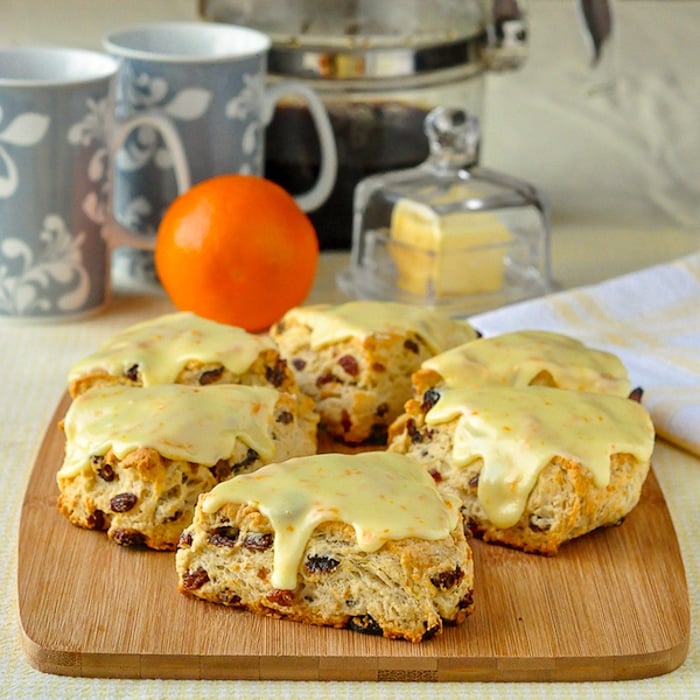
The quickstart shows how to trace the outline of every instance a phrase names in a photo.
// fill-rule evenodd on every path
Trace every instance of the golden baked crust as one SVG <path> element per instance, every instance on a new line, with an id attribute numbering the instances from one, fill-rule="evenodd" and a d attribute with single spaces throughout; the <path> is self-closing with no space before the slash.
<path id="1" fill-rule="evenodd" d="M 459 421 L 458 417 L 440 424 L 427 424 L 426 415 L 441 395 L 430 389 L 422 401 L 414 399 L 407 402 L 405 413 L 390 427 L 388 451 L 406 454 L 425 466 L 441 492 L 457 495 L 461 499 L 465 524 L 474 535 L 486 541 L 516 548 L 528 552 L 554 556 L 563 543 L 601 527 L 619 524 L 638 502 L 643 484 L 650 468 L 650 460 L 640 460 L 628 453 L 615 453 L 610 456 L 610 479 L 606 486 L 598 486 L 588 466 L 563 455 L 556 455 L 541 469 L 517 522 L 507 527 L 498 527 L 489 518 L 478 495 L 479 479 L 484 466 L 483 458 L 477 457 L 465 464 L 457 463 L 454 456 Z M 577 393 L 553 388 L 553 401 L 559 391 L 573 396 Z M 607 397 L 614 401 L 626 401 L 618 397 Z M 520 389 L 524 393 L 534 390 Z"/>
<path id="2" fill-rule="evenodd" d="M 99 452 L 83 455 L 89 462 L 88 468 L 58 472 L 57 481 L 60 492 L 57 503 L 59 511 L 76 526 L 105 532 L 110 539 L 122 545 L 141 545 L 158 550 L 174 550 L 181 532 L 191 521 L 197 497 L 220 482 L 237 474 L 252 471 L 269 462 L 237 436 L 229 453 L 223 454 L 212 465 L 189 460 L 168 458 L 146 443 L 119 457 L 112 446 L 104 455 Z M 316 425 L 300 417 L 298 404 L 294 396 L 265 389 L 277 397 L 269 423 L 259 422 L 274 443 L 274 459 L 315 453 L 316 449 Z M 142 396 L 158 394 L 160 387 L 126 389 L 137 399 Z M 74 401 L 72 410 L 79 408 L 84 399 L 104 391 L 95 387 Z M 216 388 L 205 387 L 198 391 L 205 393 Z M 256 410 L 251 402 L 250 411 Z M 67 440 L 67 453 L 71 446 Z"/>
<path id="3" fill-rule="evenodd" d="M 412 538 L 387 542 L 376 552 L 366 552 L 359 549 L 353 527 L 338 521 L 324 522 L 317 526 L 305 547 L 295 589 L 278 589 L 271 584 L 270 575 L 273 568 L 274 532 L 267 518 L 251 505 L 228 504 L 213 514 L 205 513 L 198 503 L 192 525 L 183 532 L 176 556 L 179 589 L 182 593 L 216 603 L 242 608 L 256 613 L 311 624 L 329 626 L 418 642 L 441 632 L 444 625 L 455 625 L 463 622 L 473 609 L 473 559 L 460 519 L 448 537 L 435 541 Z"/>

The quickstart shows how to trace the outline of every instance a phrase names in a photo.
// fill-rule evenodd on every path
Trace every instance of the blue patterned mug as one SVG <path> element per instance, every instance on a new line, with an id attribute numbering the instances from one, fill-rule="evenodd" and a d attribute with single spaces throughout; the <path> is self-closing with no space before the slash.
<path id="1" fill-rule="evenodd" d="M 158 128 L 167 143 L 178 174 L 179 188 L 189 187 L 189 176 L 180 139 L 167 118 L 145 114 L 127 123 L 114 123 L 112 103 L 118 62 L 103 53 L 75 49 L 31 47 L 0 50 L 0 318 L 49 321 L 71 319 L 99 311 L 108 303 L 111 287 L 110 265 L 111 239 L 116 237 L 119 244 L 142 245 L 141 240 L 113 220 L 111 198 L 112 154 L 126 140 L 133 129 Z"/>
<path id="2" fill-rule="evenodd" d="M 337 164 L 336 144 L 326 109 L 317 94 L 301 81 L 283 81 L 267 86 L 267 57 L 271 41 L 265 34 L 245 27 L 203 22 L 163 22 L 120 28 L 109 33 L 102 42 L 106 51 L 120 61 L 117 97 L 117 115 L 123 118 L 153 111 L 166 115 L 174 122 L 185 149 L 193 183 L 221 174 L 236 173 L 264 175 L 264 129 L 272 119 L 276 103 L 284 96 L 302 100 L 307 104 L 316 126 L 321 152 L 321 165 L 317 181 L 311 190 L 295 197 L 302 210 L 311 211 L 324 203 L 335 183 Z M 114 192 L 116 217 L 126 227 L 140 231 L 146 241 L 153 241 L 162 215 L 178 192 L 170 157 L 160 136 L 150 127 L 134 130 L 118 154 Z M 151 252 L 124 249 L 115 252 L 115 274 L 133 281 L 157 283 Z"/>

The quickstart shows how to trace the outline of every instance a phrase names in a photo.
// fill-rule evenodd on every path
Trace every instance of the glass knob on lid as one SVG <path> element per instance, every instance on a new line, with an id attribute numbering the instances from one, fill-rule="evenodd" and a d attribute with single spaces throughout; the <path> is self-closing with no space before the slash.
<path id="1" fill-rule="evenodd" d="M 479 121 L 476 117 L 461 109 L 448 109 L 440 107 L 435 109 L 428 114 L 425 120 L 424 129 L 428 139 L 430 151 L 429 163 L 435 167 L 463 167 L 468 168 L 477 164 L 479 155 L 480 135 Z"/>
<path id="2" fill-rule="evenodd" d="M 549 211 L 546 201 L 534 186 L 516 178 L 483 168 L 479 164 L 480 129 L 478 119 L 461 108 L 437 107 L 427 115 L 424 126 L 430 145 L 429 157 L 418 167 L 375 175 L 362 180 L 355 189 L 351 263 L 338 277 L 338 286 L 352 297 L 394 300 L 436 306 L 453 315 L 466 315 L 545 293 L 551 289 L 549 229 Z"/>

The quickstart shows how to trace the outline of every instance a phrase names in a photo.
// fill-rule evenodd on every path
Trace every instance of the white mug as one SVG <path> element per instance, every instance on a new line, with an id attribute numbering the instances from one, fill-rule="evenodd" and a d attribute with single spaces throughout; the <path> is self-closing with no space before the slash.
<path id="1" fill-rule="evenodd" d="M 78 49 L 29 47 L 0 50 L 0 319 L 9 320 L 64 321 L 100 311 L 108 303 L 111 287 L 110 264 L 112 236 L 117 235 L 119 245 L 141 244 L 141 240 L 113 222 L 111 197 L 112 155 L 125 142 L 133 129 L 158 128 L 168 146 L 181 189 L 189 186 L 189 177 L 180 140 L 169 119 L 145 113 L 126 123 L 114 122 L 112 104 L 117 62 L 106 54 Z"/>
<path id="2" fill-rule="evenodd" d="M 307 103 L 318 133 L 322 158 L 318 179 L 310 191 L 294 196 L 302 210 L 310 211 L 320 206 L 333 190 L 337 171 L 337 156 L 334 136 L 325 107 L 314 91 L 301 81 L 283 81 L 270 86 L 266 84 L 268 51 L 271 41 L 265 34 L 245 27 L 203 22 L 163 22 L 127 27 L 109 32 L 103 41 L 105 50 L 120 61 L 117 98 L 117 116 L 124 118 L 155 110 L 173 120 L 186 152 L 192 181 L 196 183 L 217 175 L 233 173 L 264 175 L 264 129 L 272 119 L 276 103 L 284 96 L 295 96 Z M 157 134 L 147 127 L 133 132 L 117 156 L 115 188 L 116 218 L 129 228 L 139 230 L 147 242 L 153 243 L 163 213 L 178 191 L 168 154 Z M 115 267 L 119 275 L 136 281 L 157 282 L 151 252 L 124 249 L 115 255 Z"/>

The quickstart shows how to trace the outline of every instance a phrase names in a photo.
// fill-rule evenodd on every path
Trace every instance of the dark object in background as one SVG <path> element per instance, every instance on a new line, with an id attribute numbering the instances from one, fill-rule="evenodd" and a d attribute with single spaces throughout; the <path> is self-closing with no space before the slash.
<path id="1" fill-rule="evenodd" d="M 318 209 L 308 214 L 318 233 L 322 249 L 345 249 L 350 246 L 353 214 L 353 197 L 356 184 L 369 175 L 411 167 L 424 161 L 428 155 L 428 142 L 423 130 L 423 124 L 427 111 L 401 102 L 380 102 L 373 105 L 349 105 L 329 111 L 338 149 L 338 172 L 336 185 L 329 199 Z M 308 190 L 318 177 L 320 154 L 314 128 L 306 108 L 292 105 L 279 107 L 266 133 L 266 176 L 294 194 Z"/>
<path id="2" fill-rule="evenodd" d="M 269 79 L 301 79 L 321 96 L 330 115 L 338 151 L 338 181 L 329 201 L 310 215 L 323 249 L 350 249 L 352 240 L 354 186 L 369 175 L 413 167 L 426 160 L 429 145 L 422 128 L 428 111 L 441 104 L 456 104 L 481 118 L 485 72 L 514 70 L 524 62 L 527 52 L 527 29 L 523 0 L 392 0 L 388 2 L 346 0 L 200 0 L 200 15 L 207 20 L 249 26 L 270 35 L 272 42 L 268 64 Z M 318 146 L 304 109 L 292 101 L 279 103 L 274 122 L 266 130 L 265 175 L 294 194 L 304 190 L 318 169 Z"/>
<path id="3" fill-rule="evenodd" d="M 600 62 L 604 47 L 607 42 L 612 36 L 613 26 L 612 14 L 609 0 L 579 0 L 579 9 L 586 32 L 591 44 L 592 62 L 593 67 Z"/>

